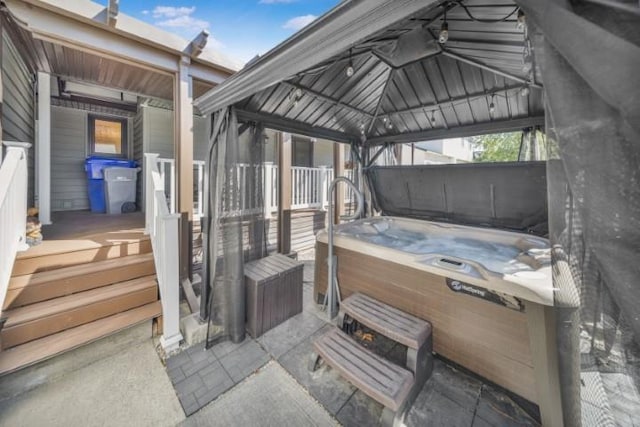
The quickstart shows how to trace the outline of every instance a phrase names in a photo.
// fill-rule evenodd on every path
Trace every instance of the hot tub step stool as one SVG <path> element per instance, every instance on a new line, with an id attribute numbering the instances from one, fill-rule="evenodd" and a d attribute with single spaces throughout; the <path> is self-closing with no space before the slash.
<path id="1" fill-rule="evenodd" d="M 342 376 L 369 396 L 383 405 L 382 424 L 388 426 L 402 425 L 406 413 L 430 376 L 433 368 L 432 343 L 432 328 L 430 323 L 360 293 L 355 293 L 341 303 L 337 327 L 313 342 L 316 354 L 312 354 L 309 369 L 315 371 L 320 357 L 333 368 L 339 371 Z M 364 325 L 407 347 L 406 368 L 400 367 L 364 348 L 342 331 L 347 318 L 352 318 Z"/>

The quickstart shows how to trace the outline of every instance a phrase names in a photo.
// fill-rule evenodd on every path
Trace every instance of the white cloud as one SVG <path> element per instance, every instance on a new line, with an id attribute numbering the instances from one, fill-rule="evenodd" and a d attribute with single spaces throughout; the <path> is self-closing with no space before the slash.
<path id="1" fill-rule="evenodd" d="M 309 14 L 307 15 L 299 16 L 289 19 L 283 26 L 284 29 L 288 29 L 296 31 L 302 29 L 313 21 L 318 17 L 314 15 Z"/>
<path id="2" fill-rule="evenodd" d="M 156 6 L 152 12 L 154 18 L 174 18 L 184 16 L 188 16 L 192 14 L 196 10 L 195 6 L 189 7 L 184 7 L 162 6 Z"/>
<path id="3" fill-rule="evenodd" d="M 142 13 L 143 15 L 147 15 L 151 12 L 148 10 L 143 10 Z"/>
<path id="4" fill-rule="evenodd" d="M 156 21 L 156 25 L 164 27 L 174 28 L 195 29 L 202 29 L 209 28 L 210 24 L 209 22 L 204 20 L 198 19 L 188 15 L 185 15 L 174 18 L 160 21 Z"/>
<path id="5" fill-rule="evenodd" d="M 179 30 L 183 30 L 191 32 L 209 28 L 211 24 L 207 21 L 194 17 L 193 15 L 196 10 L 196 6 L 188 7 L 156 6 L 151 12 L 152 16 L 156 19 L 155 25 L 162 27 L 171 28 Z"/>

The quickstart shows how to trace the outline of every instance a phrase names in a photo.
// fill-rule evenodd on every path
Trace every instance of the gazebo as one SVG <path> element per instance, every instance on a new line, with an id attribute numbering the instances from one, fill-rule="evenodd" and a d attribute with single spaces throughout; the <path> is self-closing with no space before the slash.
<path id="1" fill-rule="evenodd" d="M 238 197 L 247 197 L 259 205 L 260 195 L 226 177 L 224 172 L 237 156 L 238 140 L 250 135 L 251 147 L 259 147 L 263 127 L 347 143 L 357 162 L 358 184 L 368 197 L 369 213 L 380 206 L 372 166 L 381 151 L 394 144 L 524 130 L 530 144 L 535 143 L 536 130 L 545 130 L 549 236 L 553 247 L 553 304 L 545 308 L 536 328 L 545 345 L 532 350 L 538 399 L 543 425 L 579 425 L 581 375 L 612 360 L 612 347 L 626 351 L 640 342 L 640 293 L 637 288 L 640 218 L 639 164 L 640 78 L 639 9 L 627 2 L 602 0 L 563 5 L 549 0 L 521 1 L 454 0 L 448 1 L 389 0 L 373 1 L 346 0 L 266 54 L 249 62 L 244 69 L 194 101 L 202 113 L 210 116 L 210 136 L 207 169 L 209 201 L 207 213 L 208 257 L 202 308 L 204 318 L 221 318 L 216 312 L 226 304 L 232 320 L 224 335 L 244 327 L 243 313 L 234 305 L 242 296 L 242 225 L 218 214 Z M 279 202 L 279 239 L 287 239 L 288 204 Z M 637 382 L 638 376 L 626 368 L 631 359 L 615 358 L 616 370 Z M 253 237 L 261 234 L 259 215 L 248 219 Z M 605 384 L 595 392 L 613 397 L 620 393 Z M 290 146 L 280 143 L 280 158 L 290 155 Z M 261 157 L 257 148 L 251 158 L 257 166 Z M 226 275 L 222 285 L 215 284 L 218 275 Z M 280 242 L 279 249 L 286 254 L 287 242 Z M 429 192 L 429 181 L 423 181 L 424 192 Z M 252 181 L 260 183 L 259 172 Z"/>

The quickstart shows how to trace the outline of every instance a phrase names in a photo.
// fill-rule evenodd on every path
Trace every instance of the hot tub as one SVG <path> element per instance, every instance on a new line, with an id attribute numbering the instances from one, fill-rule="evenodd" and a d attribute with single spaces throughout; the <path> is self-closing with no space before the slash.
<path id="1" fill-rule="evenodd" d="M 552 373 L 548 339 L 554 328 L 544 326 L 551 320 L 551 312 L 545 308 L 553 305 L 549 241 L 545 239 L 520 233 L 395 217 L 374 217 L 336 226 L 334 233 L 335 254 L 338 259 L 338 279 L 343 299 L 354 292 L 361 292 L 431 322 L 433 326 L 434 352 L 533 402 L 539 403 L 538 394 L 549 392 L 543 370 Z M 316 247 L 315 295 L 320 302 L 326 290 L 327 233 L 318 233 Z"/>

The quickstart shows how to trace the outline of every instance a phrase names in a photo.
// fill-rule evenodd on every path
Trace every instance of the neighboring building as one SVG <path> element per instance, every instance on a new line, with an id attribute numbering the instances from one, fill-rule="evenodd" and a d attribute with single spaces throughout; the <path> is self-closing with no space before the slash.
<path id="1" fill-rule="evenodd" d="M 467 138 L 454 138 L 438 140 L 426 141 L 413 144 L 404 144 L 395 148 L 396 152 L 397 163 L 401 165 L 445 164 L 458 163 L 467 163 L 473 161 L 473 145 Z M 385 164 L 385 159 L 381 157 L 377 164 Z"/>
<path id="2" fill-rule="evenodd" d="M 423 164 L 459 163 L 465 163 L 473 161 L 473 145 L 467 138 L 453 138 L 451 139 L 435 140 L 422 142 L 415 144 L 417 149 L 423 151 Z"/>

